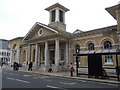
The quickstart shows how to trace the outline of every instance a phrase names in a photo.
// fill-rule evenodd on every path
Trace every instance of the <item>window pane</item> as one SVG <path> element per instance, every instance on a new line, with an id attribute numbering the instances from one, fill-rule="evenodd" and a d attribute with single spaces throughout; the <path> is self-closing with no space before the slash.
<path id="1" fill-rule="evenodd" d="M 88 50 L 94 50 L 94 44 L 93 43 L 89 43 L 88 46 Z"/>
<path id="2" fill-rule="evenodd" d="M 105 55 L 105 63 L 112 63 L 113 59 L 112 61 L 112 55 Z"/>
<path id="3" fill-rule="evenodd" d="M 105 41 L 104 44 L 104 49 L 112 49 L 112 43 L 109 41 Z"/>
<path id="4" fill-rule="evenodd" d="M 55 22 L 55 10 L 53 10 L 52 13 L 52 22 Z"/>
<path id="5" fill-rule="evenodd" d="M 63 22 L 63 11 L 60 10 L 59 12 L 60 16 L 59 14 L 60 18 L 59 16 L 60 22 Z"/>

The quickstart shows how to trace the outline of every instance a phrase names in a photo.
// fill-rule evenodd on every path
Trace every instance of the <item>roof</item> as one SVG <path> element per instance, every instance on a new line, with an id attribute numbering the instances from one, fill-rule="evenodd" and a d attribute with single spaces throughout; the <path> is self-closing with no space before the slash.
<path id="1" fill-rule="evenodd" d="M 76 34 L 84 32 L 83 31 L 78 29 L 73 32 L 73 34 Z"/>
<path id="2" fill-rule="evenodd" d="M 110 7 L 106 8 L 106 9 L 111 16 L 115 19 L 117 19 L 116 16 L 116 11 L 119 10 L 120 10 L 120 4 Z"/>
<path id="3" fill-rule="evenodd" d="M 0 41 L 9 41 L 5 39 L 4 39 L 0 39 Z"/>
<path id="4" fill-rule="evenodd" d="M 34 29 L 37 25 L 39 25 L 52 31 L 56 33 L 57 34 L 61 34 L 67 36 L 72 35 L 70 33 L 62 30 L 59 30 L 44 24 L 39 22 L 36 22 L 34 25 L 25 36 L 23 39 L 23 41 L 28 39 L 29 38 L 28 35 L 32 34 Z"/>
<path id="5" fill-rule="evenodd" d="M 82 56 L 93 55 L 101 54 L 102 55 L 115 54 L 120 54 L 120 49 L 100 49 L 102 50 L 97 50 L 85 51 L 80 51 L 78 55 L 78 56 Z M 75 53 L 74 55 L 76 55 Z"/>
<path id="6" fill-rule="evenodd" d="M 65 7 L 58 3 L 57 3 L 53 5 L 52 5 L 44 10 L 47 10 L 48 11 L 53 9 L 57 7 L 58 7 L 67 12 L 68 10 L 69 12 L 69 9 Z"/>
<path id="7" fill-rule="evenodd" d="M 112 29 L 117 29 L 117 25 L 114 25 L 106 27 L 95 29 L 91 30 L 79 33 L 73 34 L 72 35 L 73 38 L 77 36 L 84 35 L 88 34 L 87 35 L 89 34 L 98 33 L 98 32 L 101 33 L 99 32 L 104 31 Z"/>
<path id="8" fill-rule="evenodd" d="M 10 41 L 18 39 L 23 39 L 25 37 L 18 37 L 14 38 L 10 40 L 8 41 Z"/>

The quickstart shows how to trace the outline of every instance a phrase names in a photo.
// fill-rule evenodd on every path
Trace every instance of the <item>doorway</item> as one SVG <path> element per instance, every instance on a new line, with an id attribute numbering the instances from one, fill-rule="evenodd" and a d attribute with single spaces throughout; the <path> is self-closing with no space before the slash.
<path id="1" fill-rule="evenodd" d="M 102 56 L 100 55 L 88 55 L 88 71 L 89 75 L 102 76 Z"/>
<path id="2" fill-rule="evenodd" d="M 53 50 L 51 51 L 50 52 L 50 57 L 49 55 L 50 62 L 51 64 L 55 64 L 55 51 Z"/>

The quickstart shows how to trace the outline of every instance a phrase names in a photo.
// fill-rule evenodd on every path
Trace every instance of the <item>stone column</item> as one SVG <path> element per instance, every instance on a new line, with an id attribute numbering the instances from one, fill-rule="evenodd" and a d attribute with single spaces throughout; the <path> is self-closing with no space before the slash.
<path id="1" fill-rule="evenodd" d="M 17 54 L 18 59 L 18 63 L 20 63 L 20 48 L 18 48 L 17 52 L 18 56 Z"/>
<path id="2" fill-rule="evenodd" d="M 59 40 L 57 38 L 55 41 L 55 61 L 56 71 L 58 71 L 59 64 L 60 60 L 59 51 Z"/>
<path id="3" fill-rule="evenodd" d="M 69 63 L 69 47 L 68 49 L 69 45 L 68 47 L 69 43 L 70 42 L 66 42 L 66 65 L 70 64 Z"/>
<path id="4" fill-rule="evenodd" d="M 63 10 L 63 22 L 65 25 L 65 12 Z"/>
<path id="5" fill-rule="evenodd" d="M 68 64 L 70 64 L 71 58 L 71 49 L 70 44 L 71 42 L 69 40 L 68 50 L 68 54 L 69 52 L 68 56 L 69 54 L 68 59 L 69 60 Z"/>
<path id="6" fill-rule="evenodd" d="M 40 65 L 41 55 L 40 57 L 41 52 L 40 49 L 40 45 L 38 45 L 38 65 Z"/>
<path id="7" fill-rule="evenodd" d="M 28 65 L 31 60 L 31 45 L 28 45 Z"/>
<path id="8" fill-rule="evenodd" d="M 35 66 L 39 65 L 38 64 L 38 44 L 36 44 L 35 53 Z"/>
<path id="9" fill-rule="evenodd" d="M 59 22 L 59 9 L 57 7 L 56 12 L 56 16 L 55 21 L 58 22 Z"/>
<path id="10" fill-rule="evenodd" d="M 49 11 L 49 25 L 51 23 L 51 19 L 52 15 L 51 11 Z"/>
<path id="11" fill-rule="evenodd" d="M 48 64 L 48 43 L 49 42 L 45 41 L 45 70 L 47 70 Z"/>

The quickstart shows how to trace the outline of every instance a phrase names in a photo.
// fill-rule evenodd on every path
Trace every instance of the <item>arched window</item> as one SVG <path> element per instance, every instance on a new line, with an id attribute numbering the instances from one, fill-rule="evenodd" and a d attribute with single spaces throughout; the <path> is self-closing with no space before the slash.
<path id="1" fill-rule="evenodd" d="M 112 49 L 112 43 L 109 41 L 105 41 L 104 44 L 104 49 Z"/>
<path id="2" fill-rule="evenodd" d="M 94 44 L 93 43 L 89 43 L 88 46 L 88 50 L 91 50 L 89 51 L 94 50 Z"/>
<path id="3" fill-rule="evenodd" d="M 2 52 L 2 55 L 4 55 L 4 52 Z"/>
<path id="4" fill-rule="evenodd" d="M 113 64 L 113 59 L 112 55 L 105 55 L 104 60 L 105 64 Z M 106 41 L 102 44 L 104 44 L 104 49 L 112 49 L 112 43 L 110 41 Z"/>

